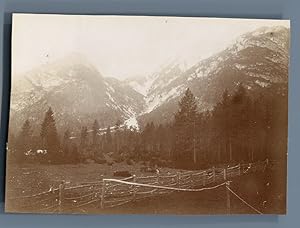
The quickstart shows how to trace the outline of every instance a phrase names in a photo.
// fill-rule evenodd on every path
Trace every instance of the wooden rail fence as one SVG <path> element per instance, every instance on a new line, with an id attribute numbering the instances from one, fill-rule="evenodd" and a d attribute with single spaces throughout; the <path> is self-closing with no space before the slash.
<path id="1" fill-rule="evenodd" d="M 122 179 L 103 179 L 102 181 L 86 183 L 76 186 L 70 186 L 63 182 L 57 188 L 36 194 L 27 196 L 12 197 L 7 200 L 13 202 L 13 206 L 21 210 L 36 212 L 51 213 L 56 212 L 60 213 L 68 211 L 77 211 L 81 210 L 84 212 L 83 208 L 89 205 L 95 205 L 103 209 L 119 206 L 131 202 L 158 195 L 171 193 L 175 191 L 199 191 L 213 189 L 229 183 L 228 181 L 234 177 L 244 175 L 253 172 L 265 171 L 268 161 L 254 163 L 240 164 L 235 166 L 224 168 L 213 167 L 209 169 L 201 171 L 193 171 L 179 172 L 175 174 L 169 175 L 136 176 L 134 175 L 130 177 Z M 212 187 L 205 187 L 213 184 L 217 184 Z M 200 187 L 202 189 L 196 189 Z"/>

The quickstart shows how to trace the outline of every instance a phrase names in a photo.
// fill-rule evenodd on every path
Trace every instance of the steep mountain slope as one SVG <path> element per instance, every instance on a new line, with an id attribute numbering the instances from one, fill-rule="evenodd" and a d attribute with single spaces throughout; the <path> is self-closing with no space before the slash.
<path id="1" fill-rule="evenodd" d="M 160 72 L 154 74 L 154 79 L 149 87 L 149 88 L 145 97 L 146 107 L 145 111 L 143 112 L 148 113 L 160 106 L 162 104 L 173 98 L 176 94 L 176 88 L 170 87 L 168 86 L 173 84 L 172 83 L 172 82 L 182 75 L 184 71 L 180 66 L 178 63 L 174 62 L 175 63 L 168 64 L 162 68 Z"/>
<path id="2" fill-rule="evenodd" d="M 187 88 L 191 89 L 198 102 L 199 111 L 211 110 L 218 101 L 226 88 L 232 94 L 240 83 L 247 88 L 251 96 L 257 96 L 263 91 L 265 95 L 275 96 L 286 94 L 287 90 L 289 54 L 289 29 L 282 27 L 264 27 L 241 36 L 234 43 L 224 50 L 206 59 L 200 61 L 187 69 L 182 63 L 174 61 L 165 65 L 159 70 L 149 76 L 132 78 L 122 81 L 112 78 L 104 78 L 86 59 L 79 55 L 72 55 L 53 63 L 44 65 L 20 76 L 14 74 L 12 88 L 10 122 L 10 128 L 19 130 L 24 121 L 28 118 L 34 125 L 40 125 L 46 110 L 51 106 L 55 113 L 55 117 L 59 129 L 67 127 L 80 129 L 84 125 L 91 126 L 94 119 L 98 120 L 101 128 L 114 125 L 118 119 L 125 121 L 125 125 L 133 125 L 137 127 L 136 117 L 141 124 L 151 121 L 158 122 L 171 121 L 178 107 L 178 102 Z"/>
<path id="3" fill-rule="evenodd" d="M 170 83 L 166 83 L 162 88 L 157 89 L 158 86 L 152 85 L 148 92 L 146 100 L 159 100 L 154 107 L 149 101 L 143 115 L 138 119 L 142 122 L 153 121 L 162 122 L 171 120 L 177 108 L 178 101 L 186 89 L 190 88 L 198 100 L 199 109 L 204 111 L 212 108 L 219 101 L 224 90 L 226 89 L 231 93 L 235 90 L 240 83 L 248 89 L 250 95 L 256 96 L 263 90 L 271 95 L 275 95 L 279 93 L 287 93 L 288 69 L 289 55 L 288 51 L 289 47 L 289 29 L 282 27 L 264 27 L 239 37 L 234 43 L 224 50 L 206 59 L 201 61 L 185 71 L 178 72 L 173 67 L 175 74 Z"/>
<path id="4" fill-rule="evenodd" d="M 117 119 L 126 120 L 142 110 L 144 105 L 143 96 L 116 79 L 102 77 L 100 73 L 82 57 L 77 55 L 72 55 L 53 63 L 42 66 L 14 79 L 12 85 L 11 107 L 10 120 L 10 127 L 13 129 L 19 129 L 22 123 L 28 118 L 34 124 L 41 124 L 45 112 L 50 105 L 55 113 L 55 118 L 57 122 L 58 128 L 68 126 L 72 128 L 79 128 L 83 125 L 91 125 L 95 118 L 99 120 L 101 126 L 107 126 L 115 123 Z"/>

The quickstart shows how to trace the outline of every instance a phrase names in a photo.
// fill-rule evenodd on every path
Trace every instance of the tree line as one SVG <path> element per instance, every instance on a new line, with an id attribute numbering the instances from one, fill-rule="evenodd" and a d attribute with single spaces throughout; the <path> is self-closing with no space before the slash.
<path id="1" fill-rule="evenodd" d="M 267 158 L 272 159 L 285 159 L 287 136 L 287 95 L 273 96 L 268 96 L 263 93 L 255 98 L 251 97 L 243 86 L 239 85 L 236 91 L 231 94 L 225 90 L 219 103 L 211 110 L 203 112 L 198 111 L 196 99 L 190 89 L 186 90 L 178 105 L 178 110 L 174 116 L 174 120 L 169 123 L 161 124 L 148 123 L 140 130 L 127 127 L 118 119 L 113 127 L 100 128 L 97 119 L 89 126 L 82 126 L 80 132 L 72 132 L 69 128 L 60 136 L 57 131 L 55 122 L 54 113 L 51 107 L 47 110 L 43 121 L 40 126 L 40 135 L 33 134 L 32 127 L 30 121 L 26 120 L 17 136 L 9 135 L 9 151 L 13 155 L 9 156 L 16 162 L 67 163 L 95 162 L 100 163 L 126 162 L 130 164 L 140 161 L 145 161 L 162 166 L 170 166 L 178 168 L 193 169 L 204 168 L 208 166 L 219 164 L 262 160 Z"/>

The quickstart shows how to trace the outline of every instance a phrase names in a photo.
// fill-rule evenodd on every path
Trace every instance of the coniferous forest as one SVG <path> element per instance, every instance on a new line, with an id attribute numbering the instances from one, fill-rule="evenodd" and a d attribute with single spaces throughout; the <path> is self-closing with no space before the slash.
<path id="1" fill-rule="evenodd" d="M 17 163 L 41 163 L 60 164 L 93 162 L 109 164 L 123 162 L 130 164 L 141 161 L 162 167 L 169 167 L 189 169 L 199 169 L 214 165 L 270 159 L 279 160 L 286 160 L 287 130 L 287 95 L 269 96 L 262 94 L 255 97 L 249 95 L 241 83 L 236 90 L 231 94 L 225 89 L 220 102 L 215 105 L 213 109 L 203 112 L 199 111 L 195 97 L 189 88 L 179 102 L 174 118 L 167 123 L 157 124 L 149 122 L 138 130 L 134 128 L 128 128 L 119 120 L 115 119 L 115 125 L 101 128 L 96 118 L 89 126 L 81 126 L 81 131 L 75 132 L 66 126 L 62 132 L 58 132 L 55 121 L 55 111 L 50 107 L 44 115 L 44 120 L 40 123 L 40 130 L 38 134 L 32 130 L 32 123 L 27 119 L 16 135 L 12 133 L 9 137 L 9 149 L 12 154 L 11 159 Z"/>

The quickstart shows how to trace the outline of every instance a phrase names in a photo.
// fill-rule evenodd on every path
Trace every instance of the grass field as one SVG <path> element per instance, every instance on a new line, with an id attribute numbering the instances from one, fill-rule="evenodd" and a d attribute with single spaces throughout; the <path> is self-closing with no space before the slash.
<path id="1" fill-rule="evenodd" d="M 62 180 L 69 182 L 68 186 L 76 186 L 82 183 L 87 182 L 100 181 L 104 178 L 108 178 L 113 177 L 114 170 L 127 170 L 138 176 L 148 176 L 154 174 L 141 172 L 141 164 L 131 165 L 123 163 L 111 165 L 113 166 L 98 164 L 62 165 L 36 165 L 10 166 L 8 172 L 6 197 L 25 196 L 49 190 L 52 187 L 56 189 Z M 222 214 L 227 213 L 226 200 L 226 190 L 224 186 L 217 189 L 201 192 L 175 192 L 168 194 L 156 196 L 135 202 L 132 202 L 119 207 L 108 209 L 100 209 L 99 203 L 92 204 L 77 210 L 66 211 L 72 213 L 96 213 L 119 214 L 213 214 Z M 261 173 L 254 173 L 235 178 L 231 184 L 232 189 L 253 206 L 265 213 L 273 214 L 285 212 L 285 174 L 281 168 Z M 235 214 L 240 213 L 255 213 L 250 209 L 233 195 L 231 195 L 231 213 Z M 167 168 L 160 169 L 161 174 L 173 174 L 182 170 L 178 170 Z M 7 208 L 13 202 L 7 201 Z"/>
<path id="2" fill-rule="evenodd" d="M 119 170 L 128 170 L 132 174 L 143 176 L 152 175 L 154 174 L 143 172 L 141 170 L 142 165 L 138 163 L 134 165 L 128 165 L 125 163 L 117 163 L 112 165 L 102 164 L 79 164 L 73 165 L 69 164 L 65 165 L 34 165 L 30 164 L 26 165 L 10 165 L 7 171 L 7 194 L 11 196 L 19 196 L 38 193 L 49 190 L 52 187 L 57 188 L 62 181 L 70 182 L 69 186 L 75 186 L 85 182 L 89 182 L 100 181 L 104 178 L 109 178 L 113 177 L 113 172 Z M 169 168 L 160 168 L 160 173 L 162 174 L 175 173 L 182 170 L 177 170 Z"/>

